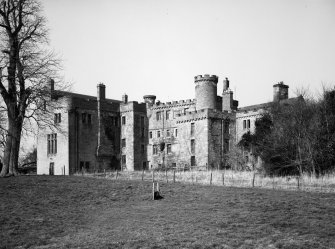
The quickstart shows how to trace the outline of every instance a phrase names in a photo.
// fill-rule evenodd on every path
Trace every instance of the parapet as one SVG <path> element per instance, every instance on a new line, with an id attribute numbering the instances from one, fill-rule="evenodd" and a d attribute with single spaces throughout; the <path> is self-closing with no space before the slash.
<path id="1" fill-rule="evenodd" d="M 194 77 L 194 79 L 195 83 L 203 81 L 211 81 L 215 83 L 218 83 L 218 76 L 214 75 L 204 74 L 206 75 L 198 75 Z"/>

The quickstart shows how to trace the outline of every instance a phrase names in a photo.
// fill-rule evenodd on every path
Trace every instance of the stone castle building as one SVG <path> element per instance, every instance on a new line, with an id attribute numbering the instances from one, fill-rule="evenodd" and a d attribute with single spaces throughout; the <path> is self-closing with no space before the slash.
<path id="1" fill-rule="evenodd" d="M 223 81 L 223 94 L 217 95 L 218 76 L 212 75 L 199 75 L 194 78 L 195 88 L 195 99 L 191 99 L 164 103 L 157 101 L 155 95 L 144 95 L 144 102 L 128 101 L 128 95 L 122 96 L 122 100 L 107 99 L 105 95 L 105 85 L 97 84 L 97 96 L 91 96 L 55 90 L 53 80 L 50 81 L 50 100 L 54 107 L 49 111 L 53 112 L 55 128 L 40 129 L 38 138 L 37 155 L 37 174 L 71 174 L 84 171 L 89 172 L 113 169 L 120 169 L 129 171 L 156 168 L 176 168 L 193 167 L 222 168 L 225 164 L 225 155 L 240 139 L 245 132 L 254 130 L 254 123 L 272 102 L 253 106 L 238 108 L 238 101 L 234 100 L 227 77 Z M 282 83 L 274 84 L 274 101 L 285 101 L 288 97 L 288 86 Z"/>

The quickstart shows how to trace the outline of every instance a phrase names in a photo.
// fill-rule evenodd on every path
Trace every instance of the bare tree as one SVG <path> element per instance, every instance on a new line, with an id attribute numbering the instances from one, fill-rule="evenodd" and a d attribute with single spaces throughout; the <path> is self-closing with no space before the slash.
<path id="1" fill-rule="evenodd" d="M 11 175 L 17 175 L 18 159 L 22 132 L 25 122 L 32 119 L 38 122 L 38 113 L 46 103 L 50 96 L 47 87 L 47 83 L 51 78 L 55 78 L 59 69 L 60 62 L 53 53 L 47 49 L 48 41 L 48 34 L 46 26 L 46 20 L 42 14 L 41 3 L 37 0 L 1 0 L 0 6 L 0 92 L 5 104 L 3 107 L 6 111 L 7 117 L 7 130 L 4 151 L 4 165 L 2 170 L 0 176 Z"/>

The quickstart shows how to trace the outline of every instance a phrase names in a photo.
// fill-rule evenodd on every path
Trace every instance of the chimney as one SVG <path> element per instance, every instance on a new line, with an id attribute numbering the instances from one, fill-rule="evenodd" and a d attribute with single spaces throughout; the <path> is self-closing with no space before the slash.
<path id="1" fill-rule="evenodd" d="M 146 95 L 144 96 L 143 97 L 145 104 L 146 102 L 147 107 L 150 107 L 155 104 L 156 96 L 154 95 Z"/>
<path id="2" fill-rule="evenodd" d="M 226 77 L 224 81 L 223 82 L 223 91 L 227 91 L 229 88 L 229 81 L 227 77 Z"/>
<path id="3" fill-rule="evenodd" d="M 122 95 L 122 102 L 125 104 L 129 103 L 128 102 L 128 96 L 129 95 L 126 94 Z"/>
<path id="4" fill-rule="evenodd" d="M 281 100 L 288 99 L 288 90 L 289 86 L 284 84 L 282 81 L 274 85 L 273 86 L 273 101 L 276 102 Z"/>
<path id="5" fill-rule="evenodd" d="M 104 84 L 103 83 L 99 83 L 97 86 L 97 99 L 100 100 L 105 100 L 105 88 L 106 88 Z"/>

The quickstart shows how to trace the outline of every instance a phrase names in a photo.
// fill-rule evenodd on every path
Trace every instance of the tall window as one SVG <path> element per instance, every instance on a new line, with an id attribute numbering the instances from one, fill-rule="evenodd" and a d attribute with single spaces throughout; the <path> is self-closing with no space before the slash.
<path id="1" fill-rule="evenodd" d="M 121 120 L 123 126 L 124 125 L 126 124 L 126 117 L 124 116 L 122 116 L 122 122 Z"/>
<path id="2" fill-rule="evenodd" d="M 55 113 L 54 116 L 54 123 L 56 124 L 61 123 L 61 113 Z"/>
<path id="3" fill-rule="evenodd" d="M 169 137 L 170 137 L 170 130 L 166 130 L 166 136 Z"/>
<path id="4" fill-rule="evenodd" d="M 154 145 L 153 146 L 153 155 L 157 155 L 158 153 L 158 146 Z"/>
<path id="5" fill-rule="evenodd" d="M 152 131 L 150 131 L 149 134 L 149 138 L 152 139 Z"/>
<path id="6" fill-rule="evenodd" d="M 193 139 L 191 139 L 191 153 L 194 154 L 195 152 L 195 140 Z"/>
<path id="7" fill-rule="evenodd" d="M 121 140 L 121 146 L 122 148 L 126 147 L 126 139 L 125 138 Z"/>
<path id="8" fill-rule="evenodd" d="M 122 155 L 121 159 L 122 165 L 126 165 L 126 155 Z"/>
<path id="9" fill-rule="evenodd" d="M 82 123 L 86 123 L 87 121 L 87 114 L 86 113 L 82 113 Z"/>
<path id="10" fill-rule="evenodd" d="M 142 143 L 141 148 L 141 153 L 142 155 L 145 154 L 145 147 Z"/>
<path id="11" fill-rule="evenodd" d="M 161 120 L 161 112 L 156 112 L 156 118 L 157 122 L 159 120 Z"/>
<path id="12" fill-rule="evenodd" d="M 175 135 L 173 136 L 178 137 L 178 129 L 175 129 Z"/>
<path id="13" fill-rule="evenodd" d="M 157 136 L 159 139 L 160 135 L 160 131 L 157 131 Z"/>
<path id="14" fill-rule="evenodd" d="M 171 144 L 167 144 L 167 153 L 170 154 L 171 152 Z"/>
<path id="15" fill-rule="evenodd" d="M 250 129 L 250 119 L 248 119 L 247 122 L 247 128 Z"/>
<path id="16" fill-rule="evenodd" d="M 47 137 L 47 154 L 56 154 L 57 152 L 57 134 L 55 133 L 51 134 L 48 134 Z"/>
<path id="17" fill-rule="evenodd" d="M 227 120 L 224 124 L 224 133 L 229 134 L 229 123 Z"/>
<path id="18" fill-rule="evenodd" d="M 170 116 L 171 112 L 172 111 L 168 110 L 166 112 L 166 120 L 170 119 Z"/>
<path id="19" fill-rule="evenodd" d="M 195 132 L 195 124 L 193 123 L 191 123 L 191 136 L 194 136 Z"/>
<path id="20" fill-rule="evenodd" d="M 191 156 L 191 166 L 196 166 L 195 156 Z"/>
<path id="21" fill-rule="evenodd" d="M 246 129 L 246 120 L 243 120 L 243 129 Z"/>
<path id="22" fill-rule="evenodd" d="M 87 114 L 87 120 L 88 124 L 91 124 L 92 122 L 92 115 L 91 114 Z"/>

